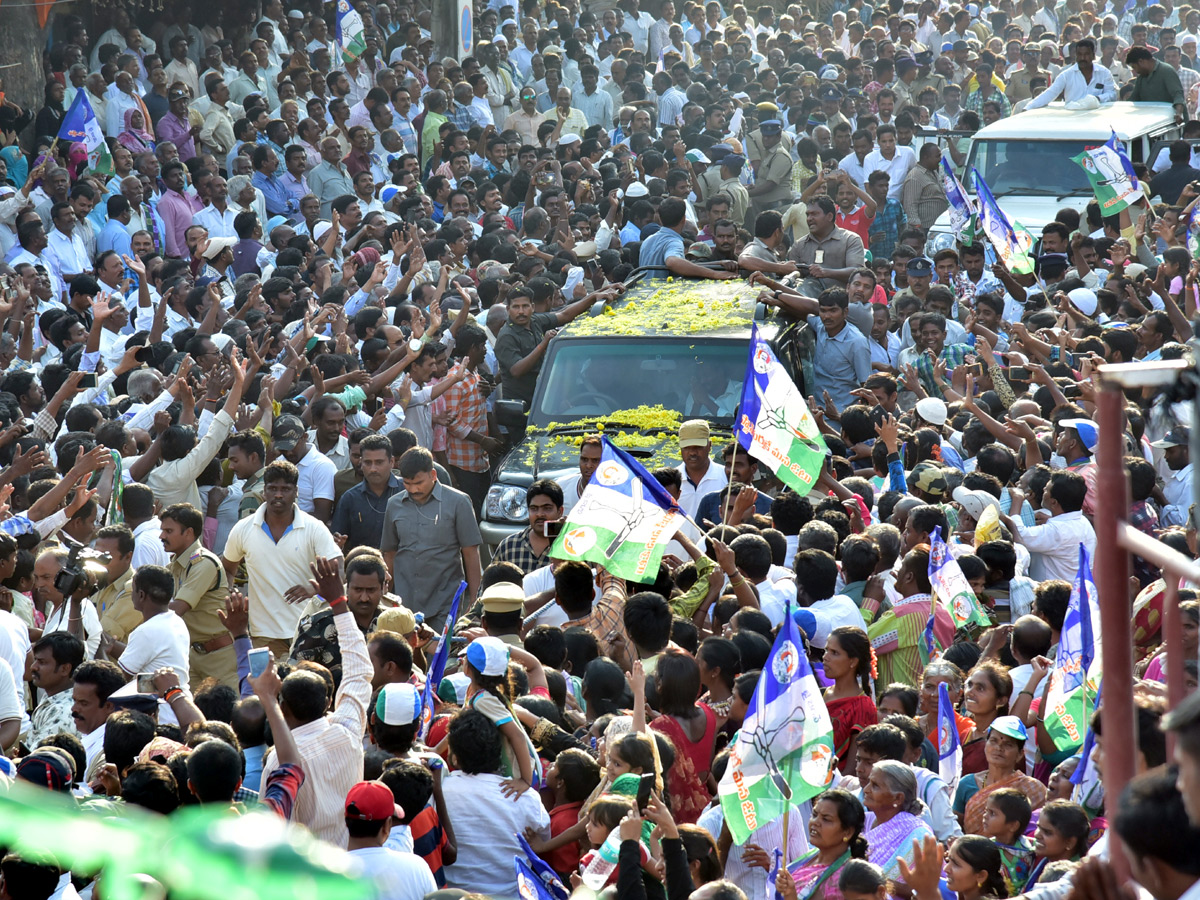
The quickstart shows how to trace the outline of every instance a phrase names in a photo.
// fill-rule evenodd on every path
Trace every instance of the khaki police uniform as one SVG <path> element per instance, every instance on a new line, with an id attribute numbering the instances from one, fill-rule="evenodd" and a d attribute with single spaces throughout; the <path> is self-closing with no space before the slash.
<path id="1" fill-rule="evenodd" d="M 191 609 L 182 615 L 191 639 L 190 656 L 191 683 L 193 690 L 206 678 L 212 677 L 236 690 L 238 686 L 237 664 L 232 637 L 220 622 L 216 612 L 224 608 L 229 588 L 220 558 L 197 541 L 172 559 L 170 568 L 176 584 L 175 599 L 186 603 Z"/>
<path id="2" fill-rule="evenodd" d="M 791 204 L 793 198 L 792 187 L 792 173 L 793 163 L 789 152 L 780 143 L 769 149 L 759 166 L 755 182 L 773 181 L 777 186 L 768 193 L 756 195 L 753 199 L 755 216 L 760 212 L 777 209 Z M 752 227 L 752 220 L 747 227 Z"/>
<path id="3" fill-rule="evenodd" d="M 98 612 L 103 631 L 109 634 L 119 642 L 127 642 L 132 631 L 143 623 L 144 619 L 141 613 L 134 609 L 132 602 L 132 582 L 134 571 L 131 567 L 119 578 L 107 586 L 92 598 Z"/>

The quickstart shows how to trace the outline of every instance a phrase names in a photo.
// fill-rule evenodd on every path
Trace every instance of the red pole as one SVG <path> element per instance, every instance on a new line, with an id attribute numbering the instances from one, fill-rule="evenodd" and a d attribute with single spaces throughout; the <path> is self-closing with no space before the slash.
<path id="1" fill-rule="evenodd" d="M 1181 644 L 1181 615 L 1179 607 L 1178 588 L 1179 576 L 1164 568 L 1165 591 L 1162 622 L 1166 653 L 1165 669 L 1169 707 L 1173 709 L 1184 699 L 1185 694 L 1183 650 Z M 1167 737 L 1168 743 L 1168 754 L 1173 753 L 1174 735 L 1169 733 Z"/>
<path id="2" fill-rule="evenodd" d="M 1097 396 L 1098 430 L 1095 526 L 1097 541 L 1094 570 L 1100 608 L 1103 656 L 1104 783 L 1106 815 L 1113 822 L 1121 792 L 1135 774 L 1135 741 L 1124 736 L 1136 734 L 1133 699 L 1132 639 L 1130 618 L 1128 553 L 1120 547 L 1117 538 L 1118 524 L 1127 518 L 1128 508 L 1126 476 L 1123 461 L 1123 395 L 1119 389 L 1103 383 Z M 1130 877 L 1129 869 L 1118 842 L 1109 842 L 1110 858 L 1122 882 Z"/>

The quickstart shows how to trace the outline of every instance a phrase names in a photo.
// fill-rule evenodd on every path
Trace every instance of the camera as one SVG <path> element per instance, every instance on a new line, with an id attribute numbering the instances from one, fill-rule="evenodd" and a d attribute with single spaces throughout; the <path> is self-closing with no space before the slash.
<path id="1" fill-rule="evenodd" d="M 101 590 L 108 585 L 109 579 L 106 566 L 111 560 L 109 554 L 99 552 L 91 549 L 60 532 L 59 539 L 69 548 L 70 553 L 62 568 L 55 578 L 54 587 L 63 597 L 72 597 L 80 588 L 87 587 L 89 594 Z"/>

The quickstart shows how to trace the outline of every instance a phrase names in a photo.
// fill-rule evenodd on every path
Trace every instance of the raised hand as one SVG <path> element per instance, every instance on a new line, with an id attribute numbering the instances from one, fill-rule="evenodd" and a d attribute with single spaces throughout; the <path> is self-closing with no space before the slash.
<path id="1" fill-rule="evenodd" d="M 222 624 L 230 634 L 236 636 L 249 634 L 249 601 L 240 590 L 234 589 L 229 592 L 223 609 L 217 609 L 217 615 Z"/>

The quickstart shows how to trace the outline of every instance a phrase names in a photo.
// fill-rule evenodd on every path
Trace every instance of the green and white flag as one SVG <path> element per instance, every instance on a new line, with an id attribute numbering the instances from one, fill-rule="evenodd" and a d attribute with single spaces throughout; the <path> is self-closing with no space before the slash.
<path id="1" fill-rule="evenodd" d="M 602 458 L 578 502 L 569 515 L 549 554 L 553 558 L 595 562 L 614 576 L 643 582 L 649 573 L 657 572 L 666 545 L 680 528 L 684 520 L 683 513 L 665 488 L 635 459 L 603 437 Z"/>
<path id="2" fill-rule="evenodd" d="M 814 487 L 821 472 L 827 452 L 827 447 L 802 395 L 779 361 L 769 345 L 752 326 L 749 354 L 735 431 L 738 442 L 750 455 L 764 463 L 780 480 L 802 497 Z"/>
<path id="3" fill-rule="evenodd" d="M 364 25 L 361 16 L 347 0 L 338 0 L 337 7 L 336 34 L 336 42 L 342 53 L 343 62 L 352 62 L 360 58 L 366 49 Z"/>
<path id="4" fill-rule="evenodd" d="M 1112 137 L 1105 143 L 1071 158 L 1085 170 L 1102 214 L 1106 216 L 1117 214 L 1142 197 L 1143 193 L 1124 148 L 1113 131 Z"/>
<path id="5" fill-rule="evenodd" d="M 759 679 L 718 789 L 723 815 L 736 844 L 743 844 L 757 828 L 777 819 L 824 790 L 830 780 L 835 760 L 832 724 L 819 687 L 810 666 L 789 605 L 770 656 Z"/>

